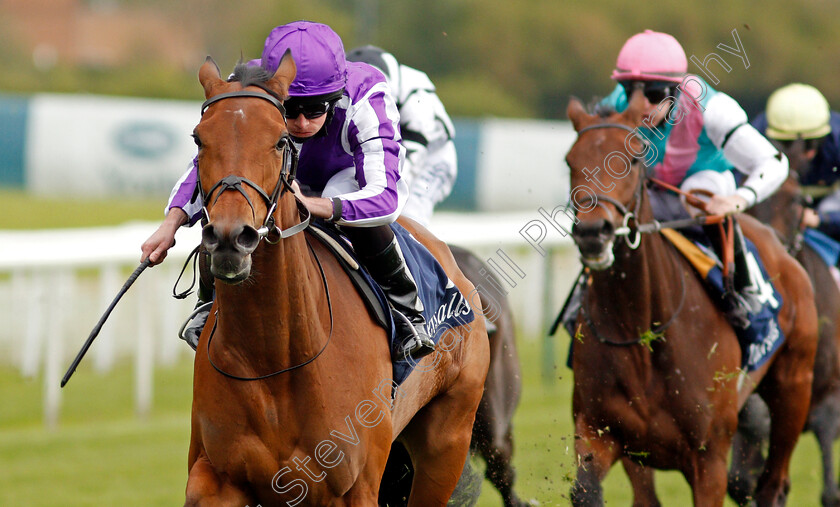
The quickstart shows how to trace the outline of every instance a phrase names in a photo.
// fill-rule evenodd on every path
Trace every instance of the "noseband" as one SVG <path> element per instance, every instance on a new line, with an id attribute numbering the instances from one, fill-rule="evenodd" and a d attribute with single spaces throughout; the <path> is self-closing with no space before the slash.
<path id="1" fill-rule="evenodd" d="M 274 244 L 303 230 L 308 226 L 311 219 L 311 214 L 304 206 L 298 206 L 305 214 L 305 218 L 298 224 L 284 230 L 277 226 L 273 215 L 280 198 L 287 189 L 293 192 L 291 185 L 295 178 L 298 164 L 298 151 L 289 134 L 285 133 L 278 144 L 278 149 L 282 143 L 283 157 L 282 168 L 277 182 L 270 195 L 261 187 L 247 178 L 235 175 L 229 175 L 214 184 L 205 195 L 200 177 L 200 171 L 197 170 L 197 188 L 204 204 L 204 215 L 210 219 L 206 206 L 209 198 L 218 190 L 216 197 L 213 201 L 214 205 L 225 190 L 235 190 L 244 196 L 252 211 L 252 215 L 255 220 L 256 214 L 254 205 L 242 185 L 246 185 L 254 189 L 263 200 L 267 208 L 267 213 L 262 227 L 256 231 L 261 239 L 265 239 L 269 243 Z M 276 107 L 281 114 L 285 115 L 285 109 L 282 103 L 270 90 L 264 89 L 267 93 L 243 90 L 219 94 L 205 101 L 200 108 L 202 117 L 208 107 L 214 103 L 229 98 L 251 97 L 266 100 Z"/>

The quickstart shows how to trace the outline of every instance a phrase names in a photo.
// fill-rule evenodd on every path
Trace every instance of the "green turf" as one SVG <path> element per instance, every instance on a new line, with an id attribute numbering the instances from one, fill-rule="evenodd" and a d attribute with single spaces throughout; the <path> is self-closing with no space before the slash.
<path id="1" fill-rule="evenodd" d="M 163 219 L 163 210 L 166 204 L 166 196 L 162 196 L 158 199 L 70 199 L 55 197 L 41 197 L 33 196 L 21 191 L 4 189 L 0 188 L 0 229 L 33 229 L 104 226 L 120 224 L 129 221 L 158 221 Z"/>
<path id="2" fill-rule="evenodd" d="M 182 504 L 185 487 L 192 363 L 185 361 L 172 368 L 156 369 L 153 413 L 144 421 L 133 416 L 133 364 L 123 364 L 108 375 L 98 375 L 83 364 L 63 392 L 61 423 L 54 431 L 43 428 L 41 421 L 42 382 L 21 379 L 16 370 L 6 367 L 0 371 L 0 505 L 55 506 L 166 506 Z M 568 493 L 574 472 L 571 408 L 571 373 L 563 366 L 556 367 L 556 384 L 547 388 L 540 379 L 541 349 L 538 341 L 520 342 L 524 388 L 522 402 L 515 418 L 517 488 L 524 498 L 536 498 L 544 505 L 568 505 Z M 818 454 L 813 436 L 803 436 L 792 463 L 793 486 L 788 504 L 797 506 L 818 505 L 821 484 Z M 657 473 L 657 490 L 665 506 L 690 504 L 688 488 L 679 473 Z M 604 484 L 607 505 L 630 505 L 629 485 L 620 468 L 613 469 Z M 486 481 L 479 506 L 501 506 L 498 495 Z M 567 341 L 557 342 L 556 362 L 563 364 Z"/>

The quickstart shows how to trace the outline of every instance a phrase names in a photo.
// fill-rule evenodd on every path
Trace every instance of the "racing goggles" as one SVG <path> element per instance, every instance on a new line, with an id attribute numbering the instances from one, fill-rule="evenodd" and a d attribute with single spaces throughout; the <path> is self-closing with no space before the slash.
<path id="1" fill-rule="evenodd" d="M 334 101 L 326 101 L 308 102 L 292 98 L 284 101 L 285 113 L 285 118 L 294 119 L 303 114 L 305 118 L 310 120 L 318 118 L 327 113 L 333 102 Z"/>
<path id="2" fill-rule="evenodd" d="M 677 83 L 662 81 L 621 81 L 620 83 L 624 89 L 629 102 L 634 90 L 638 88 L 642 89 L 644 95 L 651 104 L 658 104 L 665 100 L 666 97 L 675 97 L 677 89 Z"/>

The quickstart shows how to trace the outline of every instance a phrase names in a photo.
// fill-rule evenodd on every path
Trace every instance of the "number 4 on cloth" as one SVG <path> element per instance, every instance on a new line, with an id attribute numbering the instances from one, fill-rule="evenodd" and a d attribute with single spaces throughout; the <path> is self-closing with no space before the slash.
<path id="1" fill-rule="evenodd" d="M 771 308 L 775 309 L 779 307 L 779 303 L 774 295 L 774 290 L 770 282 L 764 279 L 762 272 L 754 256 L 751 252 L 747 252 L 746 259 L 750 276 L 750 283 L 745 289 L 752 291 L 756 294 L 759 301 L 763 304 L 769 303 Z"/>

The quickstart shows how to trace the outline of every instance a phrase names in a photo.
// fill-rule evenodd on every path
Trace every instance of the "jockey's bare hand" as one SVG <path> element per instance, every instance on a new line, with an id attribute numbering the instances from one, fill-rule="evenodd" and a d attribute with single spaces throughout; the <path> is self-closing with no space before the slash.
<path id="1" fill-rule="evenodd" d="M 159 227 L 141 246 L 141 262 L 147 258 L 151 261 L 150 265 L 153 266 L 161 263 L 165 258 L 169 249 L 175 245 L 175 234 L 179 227 L 189 220 L 186 214 L 181 208 L 172 208 L 169 212 L 164 220 Z"/>
<path id="2" fill-rule="evenodd" d="M 327 219 L 332 217 L 333 211 L 333 204 L 329 199 L 320 197 L 310 197 L 303 194 L 297 181 L 296 180 L 291 183 L 294 192 L 298 198 L 310 212 L 314 216 Z"/>
<path id="3" fill-rule="evenodd" d="M 710 198 L 706 204 L 706 210 L 709 215 L 728 215 L 746 211 L 748 207 L 748 203 L 744 198 L 737 194 L 733 194 L 728 196 L 716 195 Z"/>
<path id="4" fill-rule="evenodd" d="M 800 224 L 801 228 L 817 228 L 820 224 L 820 219 L 818 213 L 814 210 L 810 208 L 804 208 L 802 218 Z"/>

